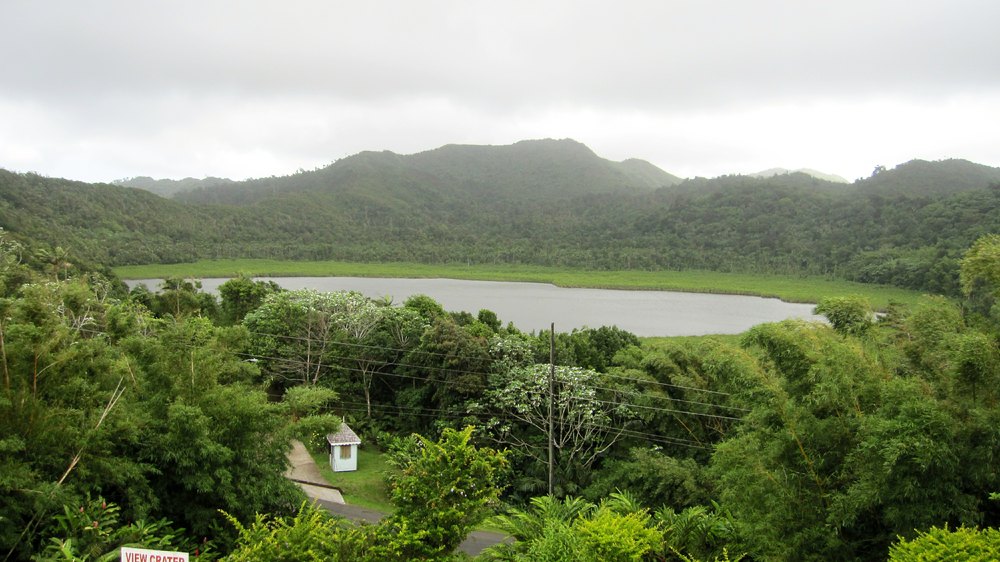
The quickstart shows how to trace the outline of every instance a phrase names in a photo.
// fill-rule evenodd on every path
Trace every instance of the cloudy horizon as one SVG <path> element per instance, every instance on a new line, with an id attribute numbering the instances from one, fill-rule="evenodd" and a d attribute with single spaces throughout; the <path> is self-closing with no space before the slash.
<path id="1" fill-rule="evenodd" d="M 973 0 L 800 2 L 770 0 L 575 2 L 341 1 L 237 2 L 180 0 L 173 2 L 7 0 L 0 8 L 4 65 L 0 85 L 0 167 L 86 181 L 108 181 L 141 175 L 174 179 L 213 176 L 236 179 L 282 175 L 321 166 L 368 149 L 411 154 L 450 144 L 504 145 L 532 138 L 573 138 L 611 161 L 638 157 L 680 177 L 751 173 L 771 168 L 809 168 L 853 180 L 868 176 L 877 164 L 891 168 L 912 159 L 960 158 L 1000 167 L 1000 38 L 992 28 L 1000 18 L 1000 3 Z"/>

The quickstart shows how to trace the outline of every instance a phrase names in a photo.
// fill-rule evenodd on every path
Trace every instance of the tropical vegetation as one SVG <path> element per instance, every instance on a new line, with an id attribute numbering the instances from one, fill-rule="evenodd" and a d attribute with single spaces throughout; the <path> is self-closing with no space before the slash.
<path id="1" fill-rule="evenodd" d="M 3 241 L 0 348 L 3 394 L 0 403 L 0 546 L 6 559 L 91 560 L 111 558 L 120 546 L 134 544 L 184 550 L 208 559 L 450 559 L 469 531 L 489 517 L 515 541 L 487 549 L 482 559 L 721 560 L 905 560 L 952 542 L 971 553 L 993 553 L 994 528 L 1000 525 L 1000 473 L 992 460 L 1000 453 L 1000 330 L 998 238 L 985 235 L 969 248 L 962 262 L 963 298 L 926 297 L 915 306 L 877 316 L 863 298 L 835 297 L 816 306 L 830 324 L 789 321 L 757 326 L 736 339 L 701 338 L 646 342 L 612 326 L 554 334 L 520 332 L 489 311 L 447 311 L 427 296 L 396 303 L 345 293 L 290 292 L 248 277 L 235 277 L 214 297 L 192 283 L 169 278 L 156 293 L 142 288 L 129 293 L 99 274 L 22 258 L 34 251 L 8 238 Z M 315 444 L 344 418 L 391 453 L 394 476 L 385 483 L 395 511 L 378 525 L 350 524 L 302 503 L 302 493 L 283 476 L 291 437 Z"/>

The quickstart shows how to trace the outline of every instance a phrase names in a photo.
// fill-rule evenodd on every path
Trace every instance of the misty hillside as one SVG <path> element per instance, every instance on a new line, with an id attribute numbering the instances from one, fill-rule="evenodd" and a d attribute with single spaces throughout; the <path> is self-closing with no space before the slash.
<path id="1" fill-rule="evenodd" d="M 117 180 L 111 184 L 145 190 L 163 197 L 172 197 L 175 193 L 201 188 L 205 188 L 232 183 L 232 180 L 224 178 L 208 177 L 201 179 L 197 179 L 189 177 L 181 180 L 161 179 L 156 179 L 146 176 L 139 176 Z"/>
<path id="2" fill-rule="evenodd" d="M 496 147 L 452 145 L 409 156 L 385 152 L 363 152 L 318 170 L 279 177 L 204 186 L 167 199 L 122 185 L 92 184 L 0 171 L 0 226 L 14 237 L 37 245 L 67 247 L 76 259 L 109 265 L 187 261 L 216 258 L 253 258 L 444 263 L 534 264 L 595 269 L 685 269 L 821 275 L 949 293 L 957 291 L 957 260 L 974 239 L 986 232 L 1000 232 L 1000 170 L 961 160 L 937 162 L 913 161 L 848 185 L 797 172 L 761 177 L 739 175 L 681 180 L 643 161 L 609 162 L 573 140 L 547 140 Z"/>
<path id="3" fill-rule="evenodd" d="M 835 183 L 841 183 L 846 184 L 851 182 L 838 175 L 830 174 L 807 168 L 803 168 L 795 170 L 791 170 L 784 168 L 772 168 L 748 175 L 753 177 L 768 178 L 779 175 L 785 175 L 795 173 L 801 173 L 823 180 Z"/>
<path id="4" fill-rule="evenodd" d="M 868 178 L 859 181 L 854 184 L 864 191 L 873 192 L 895 192 L 915 195 L 934 196 L 978 189 L 985 185 L 1000 183 L 1000 169 L 975 163 L 960 159 L 951 159 L 933 162 L 916 159 L 897 166 L 891 170 L 878 171 Z"/>
<path id="5" fill-rule="evenodd" d="M 559 198 L 598 193 L 647 191 L 680 183 L 680 179 L 644 161 L 633 160 L 619 163 L 600 158 L 583 144 L 567 139 L 525 141 L 506 146 L 447 145 L 440 148 L 412 155 L 400 155 L 390 152 L 364 152 L 340 160 L 324 168 L 279 178 L 265 178 L 219 186 L 209 186 L 178 194 L 176 198 L 190 202 L 244 205 L 293 193 L 334 194 L 365 199 L 380 196 L 423 206 L 427 197 L 445 196 L 450 199 L 472 198 L 479 202 L 505 201 L 512 202 L 530 195 L 535 198 Z"/>

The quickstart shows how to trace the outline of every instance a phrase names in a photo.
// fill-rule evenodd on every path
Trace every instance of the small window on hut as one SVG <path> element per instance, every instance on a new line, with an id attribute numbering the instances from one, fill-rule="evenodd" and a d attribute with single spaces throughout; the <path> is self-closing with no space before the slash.
<path id="1" fill-rule="evenodd" d="M 351 451 L 352 447 L 349 445 L 343 445 L 339 447 L 340 451 L 340 459 L 345 460 L 349 460 L 351 457 Z"/>

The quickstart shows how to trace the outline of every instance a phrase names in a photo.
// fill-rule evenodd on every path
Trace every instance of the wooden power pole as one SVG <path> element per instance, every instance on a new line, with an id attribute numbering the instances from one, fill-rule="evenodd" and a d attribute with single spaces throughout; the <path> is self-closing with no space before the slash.
<path id="1" fill-rule="evenodd" d="M 555 342 L 554 323 L 552 323 L 550 329 L 550 361 L 549 382 L 548 405 L 548 495 L 553 497 L 554 491 L 554 432 L 553 414 L 554 410 L 553 403 L 554 399 L 555 377 Z"/>

